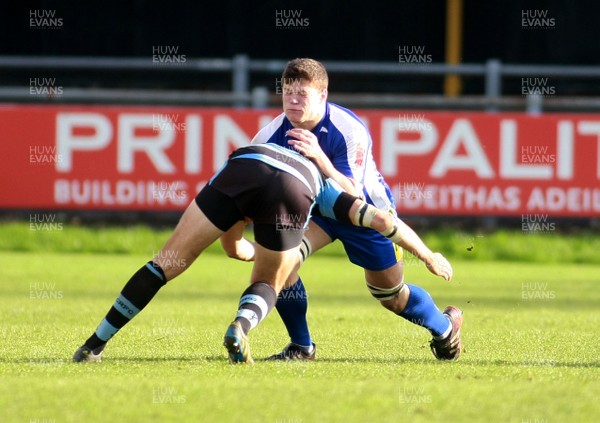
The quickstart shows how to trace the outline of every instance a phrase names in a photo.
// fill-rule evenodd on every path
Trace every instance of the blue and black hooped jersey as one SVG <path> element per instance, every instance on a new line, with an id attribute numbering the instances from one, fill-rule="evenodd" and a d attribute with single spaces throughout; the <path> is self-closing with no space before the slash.
<path id="1" fill-rule="evenodd" d="M 321 192 L 323 188 L 323 182 L 322 177 L 316 166 L 309 160 L 300 154 L 292 150 L 273 144 L 257 144 L 239 148 L 230 155 L 229 160 L 242 159 L 254 159 L 290 174 L 300 180 L 313 194 L 313 198 L 317 197 Z"/>

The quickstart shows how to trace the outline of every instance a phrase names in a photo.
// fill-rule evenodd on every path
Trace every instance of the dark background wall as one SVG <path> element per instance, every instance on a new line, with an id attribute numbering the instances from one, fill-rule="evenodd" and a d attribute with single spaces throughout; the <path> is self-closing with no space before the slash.
<path id="1" fill-rule="evenodd" d="M 145 56 L 151 54 L 152 45 L 178 45 L 190 57 L 228 57 L 237 53 L 264 58 L 284 58 L 309 55 L 323 59 L 396 61 L 398 45 L 423 45 L 436 62 L 444 59 L 445 1 L 282 1 L 269 0 L 257 2 L 237 0 L 204 2 L 200 1 L 46 1 L 3 2 L 0 29 L 0 54 L 116 56 Z M 600 3 L 594 0 L 500 1 L 464 0 L 464 62 L 480 62 L 494 56 L 506 62 L 576 64 L 600 64 L 599 21 Z M 56 10 L 56 15 L 63 18 L 64 24 L 61 30 L 37 30 L 29 28 L 29 12 L 32 8 Z M 556 23 L 552 29 L 523 29 L 521 25 L 521 10 L 545 10 Z M 301 11 L 301 17 L 310 19 L 307 29 L 278 29 L 275 25 L 275 11 L 292 9 Z"/>
<path id="2" fill-rule="evenodd" d="M 91 56 L 152 58 L 154 46 L 175 46 L 186 58 L 209 57 L 229 57 L 242 53 L 254 58 L 279 59 L 307 56 L 323 60 L 373 61 L 398 62 L 398 46 L 419 47 L 435 62 L 444 62 L 446 2 L 442 0 L 402 1 L 257 1 L 227 0 L 206 2 L 198 1 L 71 1 L 40 0 L 27 2 L 5 2 L 0 17 L 0 55 Z M 466 63 L 482 63 L 492 57 L 507 63 L 600 65 L 600 2 L 594 0 L 498 1 L 464 0 L 464 35 L 462 61 Z M 166 78 L 146 73 L 108 72 L 52 73 L 66 86 L 95 86 L 213 90 L 231 90 L 230 77 L 206 74 L 201 79 L 189 74 L 179 74 Z M 357 75 L 333 76 L 330 88 L 339 92 L 394 92 L 412 94 L 440 94 L 443 86 L 443 78 L 399 78 L 395 76 L 368 77 Z M 552 79 L 558 95 L 600 95 L 600 84 L 584 81 Z M 63 21 L 60 29 L 30 29 L 30 10 L 51 10 Z M 523 28 L 521 18 L 526 9 L 546 14 L 555 23 L 550 27 Z M 276 27 L 276 13 L 283 10 L 297 13 L 309 23 L 305 27 L 281 28 Z M 32 72 L 26 74 L 0 71 L 0 84 L 10 86 L 27 85 Z M 480 78 L 464 78 L 462 94 L 482 94 L 484 81 Z M 505 95 L 520 95 L 521 83 L 519 78 L 508 78 L 502 87 Z M 254 75 L 251 84 L 273 86 L 273 75 Z"/>

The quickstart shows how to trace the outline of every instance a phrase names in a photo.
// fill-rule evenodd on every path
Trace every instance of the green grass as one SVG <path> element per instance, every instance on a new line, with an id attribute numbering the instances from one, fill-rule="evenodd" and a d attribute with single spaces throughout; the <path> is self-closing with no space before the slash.
<path id="1" fill-rule="evenodd" d="M 437 362 L 429 352 L 427 332 L 385 311 L 366 291 L 361 270 L 336 255 L 315 255 L 304 266 L 302 275 L 311 297 L 309 316 L 314 338 L 318 345 L 318 361 L 311 363 L 268 363 L 259 361 L 253 366 L 229 366 L 221 343 L 224 331 L 234 316 L 240 294 L 246 286 L 251 265 L 227 259 L 221 254 L 204 254 L 187 272 L 161 291 L 149 306 L 111 341 L 106 351 L 103 364 L 76 364 L 68 362 L 75 349 L 91 334 L 130 275 L 140 267 L 150 255 L 0 252 L 3 279 L 0 285 L 0 378 L 0 422 L 79 422 L 83 421 L 178 422 L 433 422 L 437 421 L 526 422 L 591 422 L 600 420 L 600 360 L 598 356 L 598 329 L 600 325 L 600 269 L 592 264 L 541 264 L 453 260 L 456 283 L 446 283 L 413 262 L 407 263 L 406 280 L 426 287 L 440 307 L 451 303 L 463 308 L 465 353 L 457 363 Z M 253 355 L 259 360 L 280 349 L 287 341 L 280 319 L 273 313 L 251 335 Z M 148 243 L 144 249 L 159 248 Z"/>
<path id="2" fill-rule="evenodd" d="M 437 230 L 435 231 L 423 231 L 420 235 L 433 250 L 440 251 L 450 258 L 472 261 L 490 260 L 547 263 L 589 263 L 600 264 L 600 237 L 590 232 L 568 234 L 559 232 L 537 232 L 529 233 L 518 230 L 500 230 L 491 233 L 471 232 L 460 232 L 449 230 Z M 106 253 L 150 255 L 160 247 L 172 232 L 172 228 L 157 230 L 141 225 L 126 227 L 98 227 L 94 228 L 68 223 L 53 226 L 41 224 L 37 227 L 23 222 L 0 223 L 0 251 Z M 337 243 L 320 254 L 326 254 L 345 257 L 341 244 Z M 210 251 L 221 251 L 217 243 Z"/>

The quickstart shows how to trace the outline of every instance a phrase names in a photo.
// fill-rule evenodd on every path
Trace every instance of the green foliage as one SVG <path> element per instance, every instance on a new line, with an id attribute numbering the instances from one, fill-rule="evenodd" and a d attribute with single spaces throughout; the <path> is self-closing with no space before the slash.
<path id="1" fill-rule="evenodd" d="M 431 249 L 442 252 L 449 258 L 480 261 L 485 260 L 538 263 L 591 263 L 600 264 L 600 237 L 591 233 L 575 234 L 565 234 L 557 232 L 539 232 L 529 233 L 518 231 L 499 230 L 491 233 L 467 233 L 445 230 L 426 234 L 422 237 Z"/>
<path id="2" fill-rule="evenodd" d="M 425 242 L 432 250 L 441 252 L 451 260 L 457 259 L 478 261 L 487 260 L 513 261 L 539 263 L 591 263 L 600 264 L 600 237 L 592 233 L 574 234 L 564 234 L 557 232 L 542 232 L 526 233 L 519 231 L 500 230 L 489 233 L 469 233 L 446 229 L 420 233 Z M 149 254 L 159 250 L 173 229 L 156 230 L 142 225 L 127 227 L 89 227 L 65 223 L 60 229 L 34 230 L 26 223 L 2 223 L 0 227 L 0 251 L 61 252 L 138 254 Z M 324 249 L 320 254 L 339 256 L 346 256 L 340 242 Z M 208 251 L 222 252 L 219 242 L 214 244 Z"/>
<path id="3" fill-rule="evenodd" d="M 126 227 L 118 226 L 96 227 L 84 226 L 65 223 L 60 226 L 49 226 L 39 229 L 26 223 L 2 223 L 0 227 L 0 251 L 49 252 L 82 253 L 140 254 L 150 255 L 160 249 L 171 233 L 173 229 L 165 229 L 159 230 L 143 225 L 138 225 Z M 211 248 L 216 251 L 220 251 L 220 247 L 217 243 Z"/>

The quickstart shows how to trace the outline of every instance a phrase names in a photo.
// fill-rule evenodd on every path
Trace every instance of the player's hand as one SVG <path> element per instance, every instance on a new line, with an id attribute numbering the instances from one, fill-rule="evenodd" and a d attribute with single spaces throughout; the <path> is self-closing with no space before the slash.
<path id="1" fill-rule="evenodd" d="M 319 144 L 317 137 L 309 130 L 298 128 L 294 128 L 287 131 L 286 135 L 292 138 L 287 142 L 291 145 L 302 155 L 310 159 L 317 160 L 324 154 Z"/>
<path id="2" fill-rule="evenodd" d="M 433 253 L 425 262 L 426 266 L 430 272 L 445 279 L 446 281 L 450 281 L 453 275 L 453 271 L 451 266 L 449 262 L 442 254 L 438 253 Z"/>

